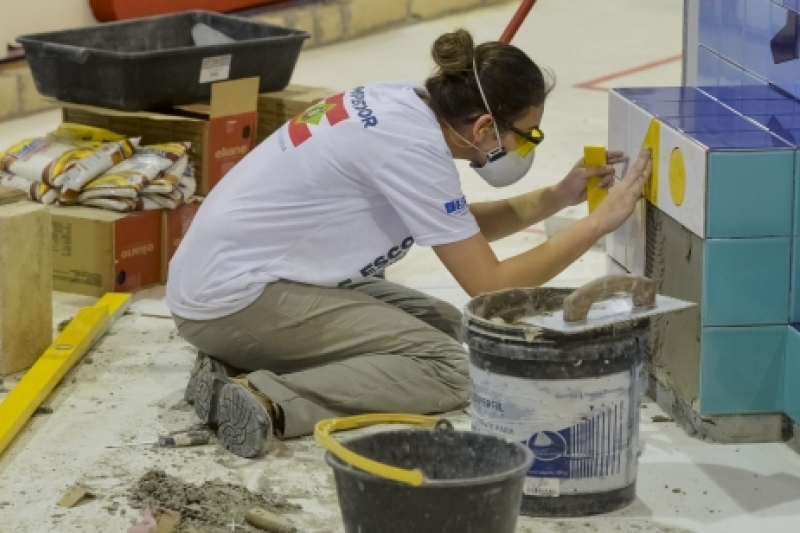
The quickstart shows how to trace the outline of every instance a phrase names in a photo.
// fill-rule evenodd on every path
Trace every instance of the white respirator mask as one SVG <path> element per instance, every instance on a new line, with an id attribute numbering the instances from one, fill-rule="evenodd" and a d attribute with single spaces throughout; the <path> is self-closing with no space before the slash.
<path id="1" fill-rule="evenodd" d="M 480 93 L 487 110 L 493 119 L 493 125 L 498 141 L 498 147 L 485 154 L 488 160 L 483 166 L 477 166 L 472 162 L 471 167 L 489 184 L 494 187 L 503 187 L 511 185 L 522 179 L 529 171 L 535 159 L 535 148 L 543 139 L 543 133 L 537 128 L 528 135 L 511 128 L 519 136 L 524 139 L 513 152 L 508 153 L 502 143 L 499 129 L 490 108 L 479 78 L 476 64 L 473 58 L 473 70 Z M 480 150 L 474 143 L 467 140 L 451 127 L 453 132 L 474 147 Z"/>

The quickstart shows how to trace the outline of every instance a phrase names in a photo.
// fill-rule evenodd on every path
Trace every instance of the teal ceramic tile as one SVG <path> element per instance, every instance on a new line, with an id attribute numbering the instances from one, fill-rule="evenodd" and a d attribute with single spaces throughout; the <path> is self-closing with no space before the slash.
<path id="1" fill-rule="evenodd" d="M 791 259 L 791 239 L 787 237 L 780 238 L 706 240 L 705 247 L 703 282 L 703 300 L 702 313 L 704 326 L 735 326 L 789 324 L 789 302 Z"/>
<path id="2" fill-rule="evenodd" d="M 800 237 L 800 151 L 796 152 L 795 169 L 795 188 L 793 197 L 794 201 L 793 212 L 794 210 L 793 220 L 793 234 L 798 237 Z"/>
<path id="3" fill-rule="evenodd" d="M 792 150 L 776 150 L 772 151 L 714 152 L 709 155 L 708 166 L 708 182 L 706 216 L 706 238 L 783 237 L 792 235 L 795 159 L 797 154 Z"/>
<path id="4" fill-rule="evenodd" d="M 783 400 L 784 368 L 788 329 L 786 325 L 776 326 L 718 328 L 704 328 L 702 335 L 702 347 L 700 401 L 700 414 L 705 415 L 741 414 L 783 412 Z"/>
<path id="5" fill-rule="evenodd" d="M 796 324 L 800 323 L 800 234 L 792 239 L 791 278 L 789 309 L 789 323 Z"/>
<path id="6" fill-rule="evenodd" d="M 788 333 L 784 379 L 784 411 L 795 423 L 800 424 L 800 332 L 795 325 L 788 328 Z"/>

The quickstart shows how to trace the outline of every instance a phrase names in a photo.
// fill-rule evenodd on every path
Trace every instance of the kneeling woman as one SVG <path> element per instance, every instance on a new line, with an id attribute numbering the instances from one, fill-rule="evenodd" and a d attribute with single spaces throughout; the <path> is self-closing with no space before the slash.
<path id="1" fill-rule="evenodd" d="M 371 412 L 439 413 L 462 407 L 468 402 L 468 362 L 461 340 L 461 314 L 449 304 L 375 276 L 403 257 L 413 244 L 429 246 L 470 296 L 511 287 L 537 286 L 549 281 L 630 216 L 650 170 L 649 153 L 643 153 L 596 211 L 540 246 L 499 262 L 488 243 L 509 236 L 585 199 L 587 176 L 601 174 L 607 187 L 614 181 L 613 167 L 585 168 L 580 161 L 560 184 L 501 201 L 467 204 L 453 159 L 469 160 L 477 173 L 493 186 L 511 185 L 527 174 L 543 136 L 540 126 L 549 87 L 540 69 L 524 52 L 510 45 L 490 41 L 475 47 L 469 33 L 462 30 L 439 37 L 432 48 L 437 71 L 422 87 L 396 82 L 368 84 L 320 102 L 273 134 L 227 174 L 205 201 L 170 265 L 167 294 L 180 334 L 200 351 L 185 395 L 204 422 L 217 425 L 222 445 L 242 457 L 259 456 L 272 435 L 287 438 L 310 434 L 320 418 Z M 622 154 L 610 153 L 609 163 L 624 161 Z"/>

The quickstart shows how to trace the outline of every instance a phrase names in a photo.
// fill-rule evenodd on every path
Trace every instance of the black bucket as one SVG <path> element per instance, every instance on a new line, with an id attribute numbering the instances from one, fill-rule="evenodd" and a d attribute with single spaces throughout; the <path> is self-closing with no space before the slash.
<path id="1" fill-rule="evenodd" d="M 526 479 L 521 513 L 528 516 L 573 517 L 611 512 L 626 506 L 634 500 L 639 451 L 639 415 L 641 404 L 641 357 L 648 341 L 648 319 L 618 324 L 589 332 L 566 335 L 519 323 L 520 318 L 559 310 L 572 290 L 539 288 L 503 291 L 478 297 L 467 305 L 464 321 L 471 362 L 472 396 L 472 427 L 475 432 L 499 435 L 522 443 L 531 449 L 535 458 Z"/>
<path id="2" fill-rule="evenodd" d="M 449 429 L 432 431 L 411 430 L 389 431 L 348 440 L 345 444 L 346 448 L 366 458 L 400 468 L 422 470 L 426 481 L 420 486 L 412 486 L 385 479 L 362 471 L 342 461 L 330 452 L 326 453 L 326 462 L 333 468 L 346 533 L 514 533 L 518 519 L 524 480 L 534 457 L 526 447 L 492 436 L 468 432 L 454 432 L 448 422 Z"/>

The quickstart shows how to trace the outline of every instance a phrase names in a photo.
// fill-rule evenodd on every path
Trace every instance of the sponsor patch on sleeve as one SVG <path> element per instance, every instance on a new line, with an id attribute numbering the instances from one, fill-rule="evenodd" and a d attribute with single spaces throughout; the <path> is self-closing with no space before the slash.
<path id="1" fill-rule="evenodd" d="M 448 215 L 455 216 L 462 216 L 466 214 L 469 210 L 467 201 L 465 197 L 450 201 L 444 204 L 445 210 Z"/>

